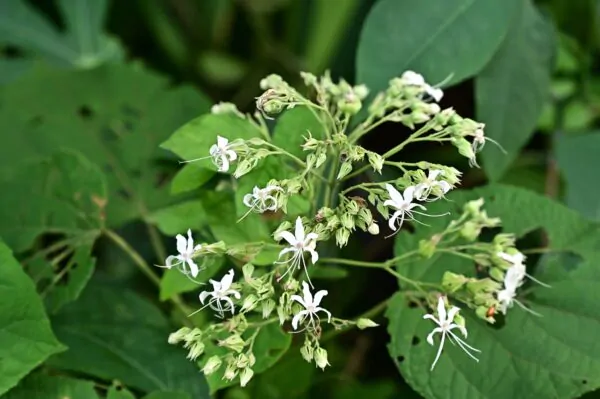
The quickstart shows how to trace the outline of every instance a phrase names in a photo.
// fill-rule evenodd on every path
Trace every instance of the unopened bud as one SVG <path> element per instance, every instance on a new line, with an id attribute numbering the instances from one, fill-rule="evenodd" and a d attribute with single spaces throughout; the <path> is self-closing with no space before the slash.
<path id="1" fill-rule="evenodd" d="M 266 319 L 267 318 L 268 318 L 274 309 L 276 305 L 276 302 L 272 299 L 268 299 L 262 302 L 262 317 Z"/>
<path id="2" fill-rule="evenodd" d="M 485 306 L 478 306 L 475 311 L 477 317 L 486 321 L 487 322 L 492 324 L 496 322 L 494 316 L 495 312 L 490 312 L 490 309 L 494 310 L 493 306 L 492 308 Z"/>
<path id="3" fill-rule="evenodd" d="M 344 177 L 349 174 L 352 170 L 352 165 L 351 163 L 346 161 L 347 162 L 343 162 L 339 170 L 337 177 L 338 180 L 342 179 Z"/>
<path id="4" fill-rule="evenodd" d="M 431 258 L 434 254 L 436 250 L 436 242 L 430 239 L 426 240 L 424 239 L 419 241 L 418 248 L 418 252 L 423 258 L 427 259 Z"/>
<path id="5" fill-rule="evenodd" d="M 232 380 L 236 377 L 238 373 L 238 369 L 236 368 L 234 363 L 233 362 L 228 364 L 223 376 L 223 379 L 231 381 Z"/>
<path id="6" fill-rule="evenodd" d="M 208 359 L 203 368 L 203 372 L 205 375 L 209 375 L 213 373 L 219 369 L 222 364 L 222 359 L 218 356 L 214 355 Z"/>
<path id="7" fill-rule="evenodd" d="M 254 373 L 252 369 L 248 367 L 246 367 L 241 371 L 240 376 L 240 383 L 241 387 L 245 387 L 251 379 L 253 377 Z"/>
<path id="8" fill-rule="evenodd" d="M 371 320 L 367 318 L 359 318 L 356 324 L 357 328 L 362 330 L 368 328 L 376 327 L 380 325 Z"/>
<path id="9" fill-rule="evenodd" d="M 354 219 L 349 213 L 345 213 L 341 215 L 340 219 L 341 223 L 345 228 L 350 230 L 354 229 L 355 225 Z"/>
<path id="10" fill-rule="evenodd" d="M 258 302 L 258 298 L 255 295 L 251 294 L 244 299 L 241 310 L 243 312 L 253 310 L 256 306 Z"/>
<path id="11" fill-rule="evenodd" d="M 242 176 L 250 172 L 253 168 L 253 164 L 249 161 L 245 159 L 238 163 L 238 164 L 236 169 L 234 173 L 234 178 L 238 179 Z"/>
<path id="12" fill-rule="evenodd" d="M 245 280 L 248 281 L 254 280 L 252 276 L 255 269 L 254 265 L 250 263 L 246 263 L 242 268 L 243 275 Z"/>
<path id="13" fill-rule="evenodd" d="M 168 343 L 171 344 L 176 344 L 182 341 L 191 331 L 192 330 L 188 327 L 183 327 L 181 328 L 175 332 L 170 334 L 168 338 Z"/>
<path id="14" fill-rule="evenodd" d="M 306 361 L 310 363 L 313 359 L 314 357 L 314 353 L 311 343 L 305 340 L 305 344 L 301 347 L 300 351 L 301 355 Z"/>
<path id="15" fill-rule="evenodd" d="M 242 351 L 245 345 L 245 341 L 237 334 L 232 334 L 224 340 L 219 341 L 219 346 L 225 347 L 229 349 L 233 350 L 238 353 Z"/>
<path id="16" fill-rule="evenodd" d="M 192 361 L 194 361 L 204 352 L 205 346 L 202 342 L 198 341 L 192 344 L 187 356 L 187 358 L 191 360 Z"/>
<path id="17" fill-rule="evenodd" d="M 368 232 L 373 235 L 378 235 L 380 231 L 379 226 L 377 225 L 378 224 L 374 222 L 368 226 Z"/>
<path id="18" fill-rule="evenodd" d="M 343 228 L 339 228 L 336 232 L 335 237 L 336 239 L 336 243 L 340 248 L 346 245 L 347 245 L 349 238 L 351 233 L 350 230 Z"/>
<path id="19" fill-rule="evenodd" d="M 442 281 L 442 285 L 447 292 L 453 293 L 461 289 L 467 282 L 468 278 L 462 275 L 447 271 L 443 275 Z"/>
<path id="20" fill-rule="evenodd" d="M 480 227 L 477 223 L 471 221 L 467 221 L 463 226 L 459 232 L 461 236 L 469 241 L 475 241 L 478 237 L 481 232 L 481 228 Z"/>
<path id="21" fill-rule="evenodd" d="M 315 166 L 317 168 L 318 168 L 326 162 L 327 156 L 325 152 L 319 152 L 317 155 Z"/>
<path id="22" fill-rule="evenodd" d="M 318 367 L 324 370 L 326 366 L 328 366 L 329 365 L 327 357 L 327 352 L 324 348 L 318 347 L 314 352 L 314 359 L 317 366 Z"/>
<path id="23" fill-rule="evenodd" d="M 505 275 L 504 271 L 496 267 L 492 267 L 489 272 L 490 276 L 495 280 L 499 282 L 502 282 L 504 279 L 504 275 Z"/>
<path id="24" fill-rule="evenodd" d="M 376 153 L 372 152 L 368 152 L 368 160 L 373 169 L 378 172 L 381 173 L 384 163 L 384 158 L 380 155 Z"/>

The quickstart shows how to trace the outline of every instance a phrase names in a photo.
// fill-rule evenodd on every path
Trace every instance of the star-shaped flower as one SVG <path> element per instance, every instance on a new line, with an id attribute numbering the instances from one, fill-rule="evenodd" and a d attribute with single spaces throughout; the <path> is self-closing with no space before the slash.
<path id="1" fill-rule="evenodd" d="M 195 252 L 201 249 L 202 245 L 196 245 L 195 247 L 190 228 L 188 230 L 188 236 L 187 241 L 184 236 L 180 234 L 176 236 L 177 244 L 177 249 L 180 255 L 172 255 L 166 258 L 165 267 L 170 270 L 172 267 L 177 266 L 182 273 L 194 277 L 198 276 L 199 268 L 192 258 Z"/>
<path id="2" fill-rule="evenodd" d="M 239 300 L 241 297 L 240 293 L 236 290 L 232 289 L 231 286 L 233 281 L 234 273 L 233 269 L 230 269 L 228 273 L 224 275 L 220 282 L 212 279 L 209 280 L 213 287 L 213 291 L 204 291 L 199 296 L 200 301 L 203 305 L 207 297 L 212 297 L 205 307 L 208 306 L 217 312 L 220 317 L 224 317 L 224 312 L 231 311 L 232 315 L 234 312 L 234 306 L 233 302 L 229 296 L 233 296 L 234 298 Z"/>
<path id="3" fill-rule="evenodd" d="M 274 211 L 278 209 L 279 205 L 274 195 L 274 193 L 283 191 L 283 189 L 276 185 L 267 185 L 266 187 L 261 189 L 255 186 L 251 194 L 246 194 L 243 199 L 243 203 L 253 211 L 260 213 L 267 211 Z"/>
<path id="4" fill-rule="evenodd" d="M 279 233 L 276 239 L 280 240 L 282 237 L 290 246 L 283 249 L 279 254 L 279 258 L 286 254 L 291 253 L 292 255 L 288 260 L 275 262 L 281 264 L 290 263 L 290 265 L 286 271 L 278 280 L 280 280 L 292 270 L 298 268 L 302 265 L 308 277 L 307 268 L 304 258 L 304 253 L 307 252 L 311 255 L 311 260 L 314 265 L 318 260 L 319 256 L 316 250 L 316 242 L 318 238 L 318 234 L 314 233 L 305 234 L 305 232 L 301 217 L 298 217 L 296 221 L 295 231 L 294 235 L 290 232 L 286 231 Z M 309 278 L 309 283 L 312 285 Z"/>
<path id="5" fill-rule="evenodd" d="M 209 151 L 210 155 L 213 159 L 213 163 L 217 166 L 220 172 L 225 172 L 229 170 L 230 162 L 237 160 L 237 154 L 229 143 L 228 139 L 217 135 L 217 144 L 212 145 Z"/>
<path id="6" fill-rule="evenodd" d="M 443 92 L 442 89 L 433 87 L 425 82 L 424 76 L 413 71 L 405 71 L 401 77 L 402 81 L 408 85 L 415 86 L 420 88 L 432 98 L 437 102 L 439 102 L 443 96 Z"/>
<path id="7" fill-rule="evenodd" d="M 438 177 L 444 174 L 444 170 L 435 169 L 430 170 L 427 177 L 425 181 L 417 185 L 415 189 L 414 194 L 415 198 L 421 201 L 432 201 L 444 196 L 447 192 L 451 190 L 452 186 L 447 182 L 443 180 L 437 180 Z M 437 194 L 431 199 L 427 198 L 433 193 Z M 439 191 L 435 189 L 439 187 Z"/>
<path id="8" fill-rule="evenodd" d="M 309 318 L 309 322 L 308 326 L 314 330 L 317 327 L 319 320 L 317 313 L 321 311 L 327 314 L 328 318 L 328 322 L 331 322 L 331 313 L 327 310 L 319 306 L 322 299 L 329 292 L 325 290 L 321 290 L 315 293 L 314 298 L 310 291 L 309 285 L 304 281 L 302 282 L 303 288 L 303 297 L 296 295 L 292 295 L 290 299 L 299 303 L 305 308 L 295 315 L 292 320 L 292 326 L 294 330 L 298 330 L 298 324 L 304 322 L 305 318 Z"/>
<path id="9" fill-rule="evenodd" d="M 479 352 L 481 351 L 470 346 L 454 333 L 452 330 L 458 329 L 466 339 L 467 335 L 467 331 L 465 327 L 453 322 L 460 309 L 454 306 L 447 312 L 445 307 L 444 298 L 440 296 L 437 308 L 437 318 L 432 314 L 428 314 L 424 315 L 424 319 L 430 319 L 438 325 L 427 337 L 427 342 L 433 346 L 434 344 L 433 336 L 437 333 L 441 333 L 441 339 L 438 351 L 430 370 L 433 370 L 442 352 L 446 336 L 447 336 L 451 343 L 456 343 L 468 356 L 477 361 L 479 361 L 470 351 Z"/>

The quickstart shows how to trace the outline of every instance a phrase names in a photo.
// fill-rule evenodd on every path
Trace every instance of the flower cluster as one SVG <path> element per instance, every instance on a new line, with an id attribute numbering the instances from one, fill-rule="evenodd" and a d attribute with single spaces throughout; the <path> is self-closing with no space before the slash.
<path id="1" fill-rule="evenodd" d="M 443 97 L 443 89 L 428 84 L 422 76 L 407 70 L 401 77 L 391 80 L 387 89 L 375 96 L 366 119 L 350 130 L 349 119 L 360 111 L 369 92 L 364 85 L 351 85 L 345 81 L 334 82 L 328 73 L 320 77 L 302 72 L 303 81 L 316 96 L 312 102 L 277 75 L 269 75 L 259 83 L 264 93 L 257 98 L 254 118 L 244 115 L 233 104 L 223 103 L 213 106 L 213 114 L 232 114 L 254 124 L 261 136 L 243 140 L 233 132 L 222 132 L 203 159 L 211 159 L 219 172 L 228 173 L 235 167 L 232 177 L 240 180 L 268 157 L 279 158 L 278 169 L 268 179 L 250 182 L 251 192 L 241 192 L 242 218 L 265 214 L 281 223 L 271 225 L 272 241 L 231 245 L 219 242 L 195 245 L 190 230 L 187 237 L 176 236 L 178 255 L 168 256 L 165 268 L 178 270 L 203 284 L 202 265 L 194 260 L 208 255 L 230 256 L 244 276 L 236 281 L 236 268 L 231 268 L 219 280 L 207 279 L 211 286 L 199 294 L 200 310 L 210 308 L 220 321 L 201 328 L 183 327 L 168 338 L 173 345 L 182 342 L 192 360 L 198 359 L 207 375 L 222 370 L 222 379 L 230 380 L 239 377 L 242 387 L 253 378 L 255 361 L 254 342 L 267 328 L 288 323 L 293 332 L 304 334 L 304 343 L 300 349 L 303 358 L 323 369 L 329 364 L 327 352 L 321 345 L 322 320 L 336 328 L 355 326 L 360 329 L 378 326 L 370 319 L 345 320 L 337 318 L 321 305 L 329 291 L 316 289 L 311 280 L 311 267 L 325 261 L 318 252 L 333 239 L 340 248 L 346 246 L 357 229 L 375 235 L 380 233 L 377 212 L 395 235 L 408 222 L 424 224 L 417 216 L 438 217 L 449 215 L 429 213 L 427 209 L 460 184 L 461 173 L 452 167 L 424 162 L 392 162 L 390 158 L 414 141 L 449 142 L 476 167 L 476 154 L 485 144 L 484 125 L 460 116 L 451 108 L 443 109 L 437 104 Z M 526 275 L 522 259 L 510 250 L 510 239 L 503 237 L 472 256 L 489 268 L 490 277 L 480 280 L 446 272 L 441 286 L 445 295 L 437 295 L 436 313 L 424 315 L 437 325 L 426 340 L 433 346 L 434 335 L 440 333 L 441 341 L 432 369 L 440 357 L 446 339 L 457 345 L 473 358 L 477 351 L 456 334 L 467 337 L 467 330 L 456 306 L 449 307 L 448 298 L 462 302 L 481 315 L 481 309 L 496 309 L 503 314 L 516 300 L 516 291 Z M 300 106 L 308 107 L 323 126 L 324 135 L 314 136 L 308 131 L 301 147 L 303 156 L 280 147 L 272 140 L 265 121 L 285 110 Z M 419 243 L 418 254 L 429 258 L 445 243 L 459 239 L 473 242 L 484 228 L 497 226 L 499 222 L 481 210 L 482 202 L 474 201 L 465 206 L 463 215 L 430 240 Z M 416 131 L 384 155 L 367 150 L 358 143 L 360 138 L 383 122 L 398 122 Z M 381 175 L 385 167 L 401 176 L 394 180 L 366 182 L 339 187 L 369 168 Z M 255 269 L 253 262 L 265 247 L 276 250 L 269 267 Z M 287 211 L 289 199 L 303 199 L 309 204 L 301 211 Z M 240 188 L 235 179 L 229 187 Z M 394 273 L 386 263 L 384 269 Z"/>

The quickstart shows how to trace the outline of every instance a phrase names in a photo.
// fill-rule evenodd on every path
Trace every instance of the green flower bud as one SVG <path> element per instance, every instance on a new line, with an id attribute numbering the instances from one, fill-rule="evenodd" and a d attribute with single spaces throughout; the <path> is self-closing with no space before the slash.
<path id="1" fill-rule="evenodd" d="M 242 176 L 248 173 L 253 169 L 253 165 L 250 161 L 245 159 L 238 163 L 237 167 L 234 173 L 234 178 L 238 179 Z"/>
<path id="2" fill-rule="evenodd" d="M 252 274 L 253 275 L 255 269 L 254 265 L 250 263 L 246 263 L 242 268 L 243 275 L 245 280 L 248 281 L 253 280 Z"/>
<path id="3" fill-rule="evenodd" d="M 318 347 L 314 352 L 314 359 L 317 366 L 318 367 L 324 370 L 326 366 L 328 366 L 329 365 L 327 357 L 327 352 L 324 348 Z"/>
<path id="4" fill-rule="evenodd" d="M 463 156 L 469 159 L 475 159 L 475 154 L 472 147 L 471 143 L 466 139 L 463 137 L 454 137 L 451 139 L 451 143 L 457 148 L 459 153 Z"/>
<path id="5" fill-rule="evenodd" d="M 492 267 L 489 272 L 490 276 L 495 280 L 499 282 L 503 282 L 504 280 L 504 275 L 505 275 L 504 271 L 496 267 Z"/>
<path id="6" fill-rule="evenodd" d="M 470 201 L 465 204 L 464 207 L 464 211 L 474 218 L 478 218 L 481 212 L 481 207 L 482 207 L 484 203 L 484 199 L 482 198 L 478 198 L 480 199 Z"/>
<path id="7" fill-rule="evenodd" d="M 475 241 L 478 237 L 481 232 L 481 228 L 480 227 L 477 223 L 471 221 L 467 221 L 460 230 L 459 233 L 462 237 L 469 241 Z"/>
<path id="8" fill-rule="evenodd" d="M 340 223 L 340 219 L 335 215 L 334 215 L 327 220 L 326 228 L 329 230 L 336 230 L 338 227 Z"/>
<path id="9" fill-rule="evenodd" d="M 315 166 L 316 162 L 316 155 L 314 154 L 309 154 L 306 159 L 307 169 L 311 169 Z"/>
<path id="10" fill-rule="evenodd" d="M 234 363 L 233 362 L 228 364 L 224 373 L 223 378 L 223 379 L 231 381 L 232 380 L 236 377 L 238 373 L 238 369 L 236 368 Z"/>
<path id="11" fill-rule="evenodd" d="M 493 316 L 495 312 L 490 312 L 495 308 L 491 307 L 483 306 L 478 306 L 475 311 L 476 315 L 476 316 L 485 321 L 492 324 L 496 322 Z"/>
<path id="12" fill-rule="evenodd" d="M 345 213 L 341 215 L 340 219 L 342 226 L 349 230 L 353 230 L 355 226 L 354 218 L 349 214 Z"/>
<path id="13" fill-rule="evenodd" d="M 426 240 L 424 239 L 419 241 L 418 250 L 419 256 L 420 254 L 423 258 L 428 259 L 432 257 L 435 253 L 436 249 L 436 243 L 432 240 Z"/>
<path id="14" fill-rule="evenodd" d="M 313 360 L 314 356 L 314 352 L 313 348 L 311 344 L 308 340 L 305 340 L 304 345 L 301 347 L 300 352 L 302 356 L 306 361 L 310 363 Z"/>
<path id="15" fill-rule="evenodd" d="M 367 318 L 359 318 L 356 323 L 357 327 L 358 328 L 362 330 L 368 328 L 376 327 L 379 326 L 378 324 L 371 320 Z"/>
<path id="16" fill-rule="evenodd" d="M 245 346 L 245 342 L 241 337 L 240 335 L 236 334 L 232 334 L 224 340 L 219 341 L 218 344 L 219 346 L 228 348 L 238 353 L 242 351 Z"/>
<path id="17" fill-rule="evenodd" d="M 219 369 L 222 364 L 222 359 L 218 356 L 214 355 L 208 359 L 203 368 L 203 372 L 205 375 L 209 375 L 213 373 Z"/>
<path id="18" fill-rule="evenodd" d="M 492 293 L 496 292 L 501 289 L 501 285 L 497 282 L 489 278 L 485 278 L 483 279 L 468 281 L 467 285 L 467 289 L 474 295 L 482 293 Z"/>
<path id="19" fill-rule="evenodd" d="M 429 120 L 430 116 L 426 113 L 416 111 L 418 112 L 413 112 L 409 115 L 411 115 L 411 121 L 416 124 L 420 124 L 425 122 Z"/>
<path id="20" fill-rule="evenodd" d="M 252 369 L 248 367 L 242 370 L 240 374 L 240 385 L 241 387 L 245 387 L 251 379 L 253 377 L 254 373 Z"/>
<path id="21" fill-rule="evenodd" d="M 183 327 L 181 328 L 175 332 L 170 334 L 168 338 L 168 343 L 171 344 L 177 344 L 185 339 L 185 338 L 192 330 L 188 327 Z"/>
<path id="22" fill-rule="evenodd" d="M 362 106 L 362 103 L 359 98 L 352 93 L 350 93 L 337 102 L 337 106 L 344 114 L 349 115 L 354 115 L 359 112 Z"/>
<path id="23" fill-rule="evenodd" d="M 461 289 L 469 280 L 468 278 L 462 275 L 458 274 L 448 271 L 446 271 L 443 276 L 442 281 L 442 285 L 447 292 L 453 293 Z"/>
<path id="24" fill-rule="evenodd" d="M 247 296 L 246 296 L 243 302 L 242 306 L 241 311 L 244 312 L 252 310 L 256 307 L 258 302 L 258 298 L 255 295 L 251 294 Z"/>
<path id="25" fill-rule="evenodd" d="M 300 74 L 303 80 L 305 85 L 310 86 L 315 86 L 317 83 L 317 78 L 314 74 L 306 72 L 300 72 Z"/>
<path id="26" fill-rule="evenodd" d="M 349 174 L 352 170 L 352 165 L 350 162 L 346 161 L 347 162 L 343 162 L 339 170 L 337 177 L 338 180 L 342 179 L 344 177 Z"/>
<path id="27" fill-rule="evenodd" d="M 327 156 L 326 152 L 322 151 L 318 153 L 317 154 L 317 158 L 316 162 L 315 167 L 318 168 L 326 162 Z"/>
<path id="28" fill-rule="evenodd" d="M 194 361 L 204 352 L 205 346 L 201 341 L 197 341 L 192 344 L 188 353 L 187 358 L 192 361 Z"/>
<path id="29" fill-rule="evenodd" d="M 249 364 L 249 359 L 247 355 L 242 353 L 235 358 L 235 366 L 238 368 L 244 368 L 248 366 Z"/>
<path id="30" fill-rule="evenodd" d="M 335 237 L 336 239 L 336 243 L 340 248 L 346 245 L 347 245 L 349 238 L 351 233 L 350 230 L 343 228 L 339 228 L 336 232 Z"/>
<path id="31" fill-rule="evenodd" d="M 380 155 L 376 153 L 372 152 L 368 152 L 367 154 L 369 163 L 373 168 L 373 169 L 379 173 L 381 174 L 384 163 L 384 158 Z"/>
<path id="32" fill-rule="evenodd" d="M 276 305 L 276 302 L 272 299 L 269 298 L 261 303 L 262 311 L 262 316 L 264 319 L 268 318 L 274 309 Z"/>

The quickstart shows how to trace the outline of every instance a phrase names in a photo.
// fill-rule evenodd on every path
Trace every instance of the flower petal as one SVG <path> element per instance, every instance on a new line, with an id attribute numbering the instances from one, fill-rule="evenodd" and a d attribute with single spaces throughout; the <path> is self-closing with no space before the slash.
<path id="1" fill-rule="evenodd" d="M 217 136 L 217 144 L 221 149 L 226 147 L 229 141 L 225 138 L 221 136 Z"/>
<path id="2" fill-rule="evenodd" d="M 190 273 L 194 278 L 197 277 L 198 273 L 199 273 L 199 269 L 198 265 L 194 262 L 194 260 L 190 258 L 190 259 L 187 260 L 187 263 L 190 269 Z"/>
<path id="3" fill-rule="evenodd" d="M 305 237 L 305 233 L 304 228 L 301 217 L 296 218 L 295 233 L 295 237 L 297 242 L 304 242 Z"/>
<path id="4" fill-rule="evenodd" d="M 312 264 L 314 264 L 318 261 L 319 257 L 318 253 L 313 249 L 312 248 L 308 248 L 307 250 L 311 255 L 311 260 Z"/>
<path id="5" fill-rule="evenodd" d="M 207 291 L 203 291 L 199 296 L 200 301 L 203 305 L 205 300 L 207 296 L 213 296 L 213 294 L 212 293 Z"/>
<path id="6" fill-rule="evenodd" d="M 404 212 L 399 210 L 400 211 L 396 211 L 389 220 L 388 223 L 391 230 L 395 231 L 397 230 L 396 223 L 397 218 L 401 215 L 403 215 Z"/>
<path id="7" fill-rule="evenodd" d="M 448 311 L 447 320 L 448 321 L 453 321 L 455 316 L 459 311 L 461 309 L 455 306 L 452 306 L 450 310 Z"/>
<path id="8" fill-rule="evenodd" d="M 187 242 L 184 236 L 180 234 L 179 233 L 176 237 L 177 243 L 177 252 L 178 250 L 179 254 L 184 255 L 186 252 L 187 246 Z"/>
<path id="9" fill-rule="evenodd" d="M 298 326 L 298 324 L 308 312 L 305 310 L 301 310 L 303 311 L 298 312 L 293 318 L 291 323 L 294 330 L 297 330 Z"/>
<path id="10" fill-rule="evenodd" d="M 327 310 L 321 307 L 317 307 L 315 310 L 315 312 L 317 312 L 321 311 L 327 314 L 328 318 L 328 323 L 331 323 L 331 317 L 332 317 L 331 313 Z"/>
<path id="11" fill-rule="evenodd" d="M 174 266 L 173 261 L 177 260 L 177 262 L 175 264 L 175 265 L 181 263 L 182 261 L 182 257 L 178 255 L 177 256 L 171 255 L 172 256 L 168 256 L 165 262 L 165 266 L 169 269 L 173 266 Z"/>
<path id="12" fill-rule="evenodd" d="M 391 199 L 396 205 L 397 206 L 399 206 L 404 203 L 404 199 L 402 195 L 399 191 L 390 184 L 388 183 L 387 182 L 385 186 Z"/>
<path id="13" fill-rule="evenodd" d="M 440 296 L 438 300 L 437 311 L 440 324 L 444 324 L 447 320 L 447 315 L 444 301 L 443 296 Z"/>
<path id="14" fill-rule="evenodd" d="M 221 158 L 221 166 L 219 167 L 219 171 L 222 172 L 227 172 L 229 169 L 229 164 L 230 166 L 229 160 L 225 154 L 223 154 L 219 157 Z"/>
<path id="15" fill-rule="evenodd" d="M 235 270 L 231 269 L 222 277 L 221 281 L 220 286 L 221 291 L 225 292 L 225 291 L 229 290 L 230 287 L 233 281 L 234 275 L 234 271 Z"/>
<path id="16" fill-rule="evenodd" d="M 307 305 L 302 297 L 298 295 L 292 295 L 290 298 L 291 301 L 295 301 L 299 303 L 305 308 L 307 307 Z"/>
<path id="17" fill-rule="evenodd" d="M 313 305 L 313 299 L 309 286 L 306 281 L 304 281 L 302 282 L 303 290 L 303 295 L 304 301 L 307 306 L 306 307 Z"/>
<path id="18" fill-rule="evenodd" d="M 412 203 L 412 202 L 414 198 L 414 194 L 416 187 L 414 186 L 410 186 L 404 189 L 403 196 L 406 204 L 407 203 Z"/>
<path id="19" fill-rule="evenodd" d="M 319 290 L 315 295 L 313 300 L 313 304 L 314 306 L 318 306 L 324 296 L 328 295 L 328 291 L 326 290 Z"/>
<path id="20" fill-rule="evenodd" d="M 291 233 L 287 231 L 283 231 L 279 233 L 279 239 L 283 238 L 286 242 L 287 241 L 289 245 L 295 246 L 297 243 L 296 237 Z"/>

